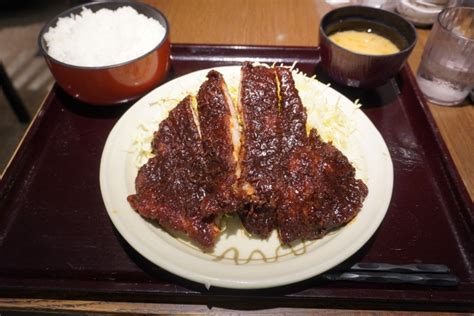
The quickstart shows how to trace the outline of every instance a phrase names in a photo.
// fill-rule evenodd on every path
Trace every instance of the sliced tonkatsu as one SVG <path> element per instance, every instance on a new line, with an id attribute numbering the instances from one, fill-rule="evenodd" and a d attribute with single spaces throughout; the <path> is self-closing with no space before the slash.
<path id="1" fill-rule="evenodd" d="M 331 230 L 346 224 L 358 213 L 367 194 L 367 188 L 363 182 L 355 179 L 355 170 L 345 156 L 336 148 L 330 144 L 322 141 L 318 136 L 316 130 L 312 129 L 308 138 L 306 130 L 306 113 L 289 70 L 285 68 L 277 68 L 280 91 L 281 109 L 282 143 L 282 157 L 281 161 L 282 175 L 282 188 L 280 201 L 277 211 L 279 237 L 282 243 L 287 244 L 298 239 L 309 240 L 318 238 Z"/>
<path id="2" fill-rule="evenodd" d="M 330 231 L 348 223 L 357 215 L 368 192 L 367 186 L 355 177 L 355 170 L 347 158 L 333 144 L 322 141 L 315 129 L 307 131 L 307 114 L 295 85 L 291 70 L 284 67 L 255 66 L 245 62 L 242 66 L 236 108 L 233 103 L 223 76 L 219 72 L 211 70 L 196 95 L 197 107 L 195 111 L 192 97 L 187 97 L 178 104 L 161 123 L 152 141 L 153 157 L 139 170 L 135 184 L 137 193 L 128 197 L 131 206 L 145 218 L 155 220 L 166 229 L 184 232 L 204 249 L 213 247 L 220 232 L 220 227 L 216 224 L 221 215 L 237 212 L 247 232 L 261 238 L 266 238 L 276 229 L 281 243 L 287 245 L 295 241 L 320 238 Z"/>
<path id="3" fill-rule="evenodd" d="M 278 89 L 275 69 L 262 66 L 254 66 L 246 62 L 241 69 L 241 76 L 238 99 L 238 107 L 242 122 L 242 143 L 239 162 L 241 170 L 240 179 L 240 187 L 245 201 L 244 206 L 239 212 L 242 223 L 248 232 L 263 238 L 267 237 L 275 227 L 276 221 L 276 214 L 275 210 L 279 196 L 279 182 L 280 172 L 279 163 L 281 152 L 280 140 L 278 98 Z"/>
<path id="4" fill-rule="evenodd" d="M 212 247 L 219 232 L 212 217 L 204 217 L 199 206 L 207 193 L 202 185 L 206 166 L 204 159 L 204 153 L 198 129 L 193 112 L 191 97 L 185 97 L 169 114 L 168 118 L 162 121 L 157 132 L 155 132 L 152 146 L 155 156 L 139 169 L 135 184 L 137 193 L 129 196 L 128 200 L 133 208 L 145 218 L 156 220 L 163 228 L 184 232 L 192 239 L 196 241 L 204 248 Z"/>
<path id="5" fill-rule="evenodd" d="M 318 135 L 316 130 L 312 129 L 309 136 L 309 142 L 312 154 L 318 158 L 319 162 L 317 169 L 315 191 L 314 198 L 309 202 L 320 210 L 321 214 L 321 235 L 346 224 L 354 218 L 363 206 L 363 202 L 368 193 L 368 188 L 362 180 L 356 178 L 356 173 L 355 169 L 344 154 L 331 144 L 322 141 Z"/>
<path id="6" fill-rule="evenodd" d="M 237 166 L 238 154 L 240 146 L 240 135 L 238 123 L 237 113 L 229 93 L 227 86 L 223 77 L 219 72 L 212 70 L 207 74 L 207 79 L 201 86 L 197 95 L 197 100 L 202 143 L 206 165 L 205 179 L 204 182 L 207 194 L 202 203 L 201 208 L 202 213 L 207 215 L 228 213 L 236 211 L 238 204 L 237 195 L 236 197 Z"/>
<path id="7" fill-rule="evenodd" d="M 285 153 L 291 152 L 295 148 L 307 145 L 307 133 L 306 126 L 307 116 L 306 111 L 300 98 L 293 79 L 292 74 L 290 69 L 283 67 L 277 67 L 276 72 L 279 84 L 280 109 L 281 141 L 282 152 Z"/>
<path id="8" fill-rule="evenodd" d="M 318 227 L 321 226 L 321 221 L 318 217 L 318 213 L 308 202 L 314 193 L 314 184 L 317 180 L 315 172 L 318 166 L 319 161 L 311 152 L 308 141 L 306 126 L 307 115 L 297 90 L 290 70 L 279 66 L 276 70 L 280 89 L 280 117 L 282 153 L 281 162 L 281 185 L 284 189 L 281 193 L 280 202 L 277 209 L 277 217 L 279 238 L 284 245 L 298 239 L 315 239 L 318 235 Z"/>

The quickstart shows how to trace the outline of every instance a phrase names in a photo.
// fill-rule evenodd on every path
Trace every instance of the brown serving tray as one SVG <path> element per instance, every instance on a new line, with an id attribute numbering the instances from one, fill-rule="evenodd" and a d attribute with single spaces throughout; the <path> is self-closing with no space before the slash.
<path id="1" fill-rule="evenodd" d="M 360 99 L 364 111 L 383 135 L 391 154 L 394 165 L 394 189 L 391 203 L 382 225 L 365 246 L 336 270 L 354 262 L 419 263 L 446 263 L 461 281 L 457 287 L 447 287 L 323 281 L 319 276 L 284 287 L 256 290 L 205 289 L 202 285 L 188 281 L 167 272 L 149 262 L 130 247 L 115 230 L 104 207 L 99 186 L 99 169 L 102 150 L 110 130 L 132 103 L 107 107 L 95 107 L 75 101 L 55 86 L 45 100 L 0 183 L 0 295 L 4 297 L 32 297 L 78 299 L 96 299 L 176 303 L 190 303 L 241 309 L 281 307 L 384 308 L 434 310 L 474 310 L 473 227 L 473 207 L 421 95 L 410 69 L 406 66 L 394 80 L 374 90 L 361 90 L 333 86 L 352 100 Z M 310 75 L 316 74 L 321 81 L 328 81 L 318 68 L 319 52 L 318 48 L 173 45 L 172 50 L 172 69 L 169 79 L 200 69 L 224 65 L 238 64 L 246 60 L 291 64 L 296 60 L 298 68 Z"/>

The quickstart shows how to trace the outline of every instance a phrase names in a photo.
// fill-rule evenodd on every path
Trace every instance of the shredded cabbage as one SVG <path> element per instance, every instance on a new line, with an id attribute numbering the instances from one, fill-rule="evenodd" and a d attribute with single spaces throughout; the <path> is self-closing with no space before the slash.
<path id="1" fill-rule="evenodd" d="M 343 111 L 340 105 L 340 96 L 334 103 L 328 100 L 328 91 L 329 85 L 325 85 L 318 81 L 314 76 L 310 77 L 295 68 L 296 62 L 290 67 L 296 86 L 303 104 L 307 110 L 307 128 L 308 134 L 311 129 L 315 128 L 323 141 L 330 142 L 347 156 L 350 153 L 356 152 L 352 146 L 350 139 L 356 128 L 355 121 L 352 117 L 353 113 L 361 106 L 357 99 L 353 104 L 353 108 L 349 112 Z M 160 122 L 168 116 L 168 112 L 179 103 L 181 99 L 174 98 L 172 99 L 161 99 L 149 104 L 150 111 L 150 115 L 147 115 L 147 121 L 140 122 L 132 139 L 132 145 L 131 152 L 135 154 L 135 163 L 138 168 L 146 163 L 153 156 L 151 146 L 153 134 L 158 128 Z M 237 101 L 239 78 L 238 76 L 231 76 L 231 78 L 225 78 L 228 85 L 230 95 L 235 105 Z M 193 95 L 197 95 L 197 91 L 183 91 L 182 98 L 189 94 Z M 358 169 L 357 164 L 352 158 L 351 161 L 356 169 Z M 241 119 L 239 116 L 239 122 L 241 125 Z"/>

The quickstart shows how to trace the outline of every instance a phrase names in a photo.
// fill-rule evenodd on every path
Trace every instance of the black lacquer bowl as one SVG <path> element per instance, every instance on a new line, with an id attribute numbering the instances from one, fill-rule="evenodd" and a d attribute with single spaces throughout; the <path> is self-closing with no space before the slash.
<path id="1" fill-rule="evenodd" d="M 361 6 L 349 6 L 332 10 L 322 18 L 319 30 L 319 35 L 321 54 L 321 65 L 323 69 L 334 81 L 344 85 L 363 88 L 372 88 L 383 84 L 389 79 L 399 72 L 416 44 L 417 36 L 414 26 L 402 17 L 392 12 L 374 8 Z M 330 35 L 338 31 L 355 30 L 369 30 L 391 40 L 401 51 L 386 55 L 370 55 L 353 52 L 338 45 L 329 39 Z"/>

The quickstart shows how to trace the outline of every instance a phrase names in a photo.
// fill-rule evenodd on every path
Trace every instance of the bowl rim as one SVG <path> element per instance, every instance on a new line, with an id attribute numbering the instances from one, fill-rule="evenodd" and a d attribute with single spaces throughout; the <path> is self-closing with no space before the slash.
<path id="1" fill-rule="evenodd" d="M 365 6 L 355 5 L 353 6 L 347 6 L 336 8 L 326 13 L 321 19 L 319 27 L 319 32 L 325 39 L 344 51 L 360 56 L 372 58 L 383 58 L 392 57 L 405 54 L 411 52 L 415 46 L 418 40 L 418 35 L 415 26 L 409 21 L 397 13 L 382 9 L 378 8 L 371 7 Z M 343 47 L 331 40 L 326 32 L 323 27 L 323 22 L 327 19 L 329 15 L 337 11 L 355 9 L 359 9 L 382 13 L 383 14 L 388 14 L 400 19 L 402 21 L 407 24 L 412 31 L 414 35 L 414 40 L 407 47 L 400 51 L 395 53 L 389 54 L 365 54 L 353 51 Z M 364 19 L 363 17 L 354 15 L 354 18 Z"/>
<path id="2" fill-rule="evenodd" d="M 169 23 L 165 15 L 158 9 L 145 3 L 128 0 L 117 0 L 113 1 L 96 1 L 78 5 L 63 11 L 48 21 L 40 30 L 37 40 L 40 51 L 44 57 L 53 61 L 53 62 L 65 67 L 84 70 L 105 70 L 115 68 L 134 63 L 136 61 L 143 58 L 152 53 L 165 44 L 169 38 Z M 125 6 L 130 6 L 134 8 L 141 7 L 154 11 L 163 18 L 164 25 L 162 25 L 165 29 L 165 34 L 161 41 L 150 50 L 143 54 L 130 60 L 105 66 L 82 66 L 65 63 L 53 57 L 48 53 L 45 42 L 43 38 L 45 33 L 52 27 L 56 26 L 59 19 L 65 17 L 69 17 L 73 12 L 82 8 L 88 8 L 94 6 L 99 6 L 105 4 L 117 4 Z M 161 24 L 161 20 L 157 22 Z M 138 13 L 144 15 L 143 13 Z M 152 18 L 152 17 L 146 16 Z"/>

